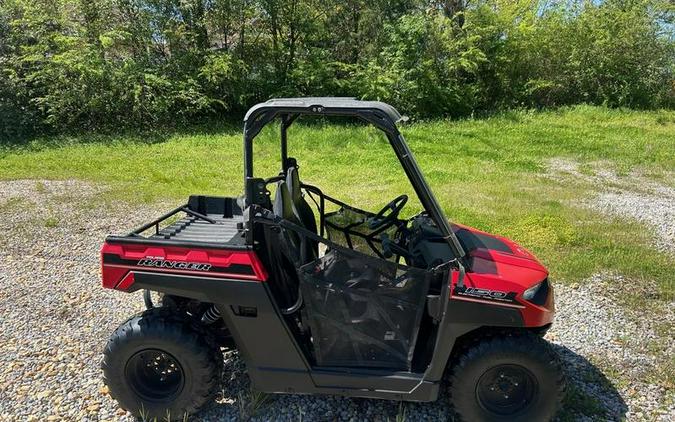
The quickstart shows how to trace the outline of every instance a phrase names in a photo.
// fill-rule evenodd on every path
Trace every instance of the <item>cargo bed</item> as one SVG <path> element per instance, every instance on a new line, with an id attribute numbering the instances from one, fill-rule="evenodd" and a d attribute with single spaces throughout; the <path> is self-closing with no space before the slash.
<path id="1" fill-rule="evenodd" d="M 243 223 L 243 216 L 224 217 L 218 214 L 205 214 L 205 216 L 213 220 L 214 223 L 189 215 L 173 223 L 150 236 L 149 239 L 172 239 L 180 241 L 212 242 L 215 243 L 232 243 L 243 242 L 243 238 L 241 234 L 240 228 Z"/>
<path id="2" fill-rule="evenodd" d="M 155 220 L 140 227 L 125 236 L 108 236 L 106 241 L 113 243 L 133 243 L 196 247 L 235 249 L 247 248 L 246 244 L 243 213 L 235 198 L 198 196 L 190 196 L 188 203 L 173 210 Z M 176 220 L 181 213 L 185 215 Z"/>

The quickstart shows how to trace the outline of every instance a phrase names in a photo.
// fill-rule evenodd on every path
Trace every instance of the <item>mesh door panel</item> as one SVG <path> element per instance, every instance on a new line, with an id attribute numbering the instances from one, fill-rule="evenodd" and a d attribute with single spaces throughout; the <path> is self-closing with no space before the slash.
<path id="1" fill-rule="evenodd" d="M 320 366 L 372 367 L 409 370 L 429 284 L 429 274 L 423 270 L 404 266 L 352 252 L 333 249 L 323 257 L 303 266 L 299 270 L 302 293 L 307 307 L 317 363 Z"/>

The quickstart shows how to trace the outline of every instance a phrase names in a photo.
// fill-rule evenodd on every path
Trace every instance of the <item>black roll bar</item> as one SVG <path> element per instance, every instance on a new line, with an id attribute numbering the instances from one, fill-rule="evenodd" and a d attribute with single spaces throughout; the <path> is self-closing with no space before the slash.
<path id="1" fill-rule="evenodd" d="M 347 116 L 356 117 L 375 126 L 384 132 L 425 210 L 437 226 L 452 249 L 455 256 L 461 259 L 466 255 L 461 244 L 452 231 L 437 200 L 433 194 L 404 138 L 395 124 L 402 117 L 394 108 L 385 103 L 373 101 L 362 101 L 345 98 L 297 98 L 295 99 L 275 99 L 252 107 L 245 116 L 244 133 L 244 172 L 245 192 L 250 181 L 258 180 L 253 178 L 253 139 L 259 134 L 263 127 L 281 115 L 281 147 L 282 169 L 286 171 L 287 154 L 287 128 L 301 115 L 338 116 Z M 248 205 L 255 202 L 247 198 Z"/>

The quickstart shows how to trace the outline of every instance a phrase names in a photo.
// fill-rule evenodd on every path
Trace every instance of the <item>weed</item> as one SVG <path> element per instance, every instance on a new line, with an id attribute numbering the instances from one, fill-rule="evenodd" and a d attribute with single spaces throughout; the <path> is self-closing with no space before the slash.
<path id="1" fill-rule="evenodd" d="M 395 422 L 406 422 L 407 420 L 407 409 L 404 402 L 402 400 L 399 404 L 398 411 L 395 417 Z"/>
<path id="2" fill-rule="evenodd" d="M 47 188 L 45 184 L 43 182 L 39 181 L 35 183 L 35 189 L 38 193 L 42 193 L 43 194 L 47 192 Z"/>
<path id="3" fill-rule="evenodd" d="M 23 207 L 27 205 L 27 201 L 23 198 L 19 197 L 11 197 L 4 202 L 0 202 L 0 213 L 18 212 Z"/>
<path id="4" fill-rule="evenodd" d="M 270 400 L 269 394 L 251 389 L 248 392 L 239 392 L 238 398 L 239 416 L 242 421 L 248 421 L 255 416 L 266 407 Z"/>
<path id="5" fill-rule="evenodd" d="M 577 419 L 576 415 L 581 414 L 595 420 L 604 417 L 604 411 L 601 405 L 596 398 L 586 394 L 577 387 L 573 385 L 569 385 L 563 403 L 563 408 L 564 410 L 560 416 L 560 420 L 565 422 L 575 420 Z"/>

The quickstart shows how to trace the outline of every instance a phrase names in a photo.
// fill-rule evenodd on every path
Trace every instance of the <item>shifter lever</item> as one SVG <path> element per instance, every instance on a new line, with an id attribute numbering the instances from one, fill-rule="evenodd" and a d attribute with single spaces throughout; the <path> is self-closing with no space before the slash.
<path id="1" fill-rule="evenodd" d="M 389 237 L 386 233 L 382 233 L 381 236 L 382 241 L 383 256 L 388 259 L 392 257 L 393 256 L 393 252 L 391 250 L 391 246 L 392 242 Z"/>
<path id="2" fill-rule="evenodd" d="M 388 259 L 389 258 L 396 254 L 404 257 L 409 258 L 409 254 L 407 250 L 403 248 L 390 239 L 386 233 L 382 233 L 381 235 L 382 242 L 383 256 Z"/>

